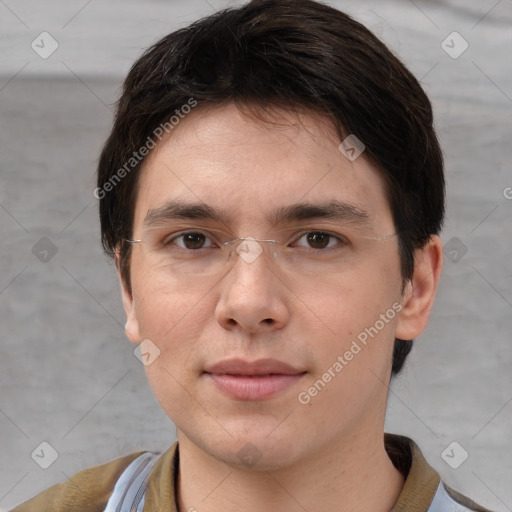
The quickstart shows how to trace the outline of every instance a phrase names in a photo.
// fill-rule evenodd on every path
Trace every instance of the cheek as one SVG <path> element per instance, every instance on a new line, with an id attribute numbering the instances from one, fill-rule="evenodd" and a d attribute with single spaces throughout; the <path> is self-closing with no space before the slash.
<path id="1" fill-rule="evenodd" d="M 374 324 L 400 297 L 401 284 L 398 265 L 388 265 L 384 262 L 350 274 L 344 275 L 332 280 L 329 287 L 323 290 L 319 289 L 304 295 L 306 306 L 308 302 L 330 330 L 343 335 L 355 336 L 366 327 Z"/>
<path id="2" fill-rule="evenodd" d="M 372 369 L 376 373 L 381 373 L 390 361 L 394 338 L 395 329 L 400 307 L 399 303 L 401 286 L 400 267 L 395 255 L 390 251 L 381 253 L 383 258 L 374 260 L 373 264 L 350 275 L 341 276 L 338 282 L 333 282 L 328 290 L 316 290 L 314 294 L 310 293 L 305 301 L 320 319 L 325 342 L 319 344 L 317 353 L 321 373 L 333 365 L 339 355 L 349 364 L 343 370 L 344 374 L 352 373 L 354 367 Z M 353 380 L 357 381 L 365 376 L 353 374 Z"/>
<path id="3" fill-rule="evenodd" d="M 171 376 L 165 374 L 164 369 L 171 374 L 176 376 L 181 381 L 188 379 L 195 369 L 193 365 L 194 355 L 200 349 L 198 345 L 200 340 L 204 339 L 203 333 L 209 318 L 213 315 L 212 295 L 204 292 L 200 294 L 171 283 L 142 271 L 132 279 L 135 310 L 141 339 L 149 339 L 157 346 L 160 353 L 154 364 L 146 368 L 148 378 L 166 381 Z"/>
<path id="4" fill-rule="evenodd" d="M 136 304 L 136 309 L 140 332 L 143 338 L 149 338 L 157 344 L 164 355 L 170 351 L 175 355 L 180 354 L 182 358 L 184 353 L 189 352 L 200 337 L 205 319 L 205 308 L 208 302 L 207 298 L 200 300 L 188 293 L 171 293 L 167 291 L 164 293 L 151 287 L 143 292 L 144 299 Z"/>
<path id="5" fill-rule="evenodd" d="M 151 272 L 147 269 L 142 257 L 134 257 L 132 264 L 132 281 L 133 295 L 137 317 L 142 337 L 143 336 L 160 340 L 164 338 L 173 338 L 171 335 L 173 331 L 181 328 L 182 324 L 194 325 L 192 318 L 196 317 L 201 308 L 201 295 L 205 296 L 204 289 L 202 294 L 196 293 L 177 279 L 174 283 L 164 271 L 155 271 Z"/>
<path id="6" fill-rule="evenodd" d="M 136 312 L 142 339 L 150 339 L 158 348 L 158 355 L 151 364 L 145 367 L 147 378 L 155 396 L 163 409 L 177 424 L 181 424 L 181 419 L 193 420 L 190 414 L 198 414 L 190 406 L 190 401 L 195 392 L 196 379 L 200 372 L 198 365 L 201 343 L 204 339 L 205 323 L 208 317 L 206 309 L 211 306 L 207 297 L 201 298 L 185 290 L 175 289 L 171 292 L 167 286 L 161 286 L 157 280 L 146 279 L 134 289 L 134 299 L 136 303 Z"/>
<path id="7" fill-rule="evenodd" d="M 391 293 L 370 293 L 363 286 L 345 287 L 343 295 L 338 298 L 338 307 L 332 307 L 337 301 L 325 299 L 325 305 L 331 308 L 323 311 L 325 323 L 329 325 L 329 332 L 318 339 L 315 354 L 316 363 L 310 379 L 306 381 L 300 391 L 301 395 L 297 397 L 299 403 L 308 405 L 303 411 L 321 416 L 323 422 L 335 431 L 338 425 L 348 421 L 357 423 L 370 403 L 381 400 L 387 393 L 386 383 L 391 369 L 392 352 L 397 314 Z"/>

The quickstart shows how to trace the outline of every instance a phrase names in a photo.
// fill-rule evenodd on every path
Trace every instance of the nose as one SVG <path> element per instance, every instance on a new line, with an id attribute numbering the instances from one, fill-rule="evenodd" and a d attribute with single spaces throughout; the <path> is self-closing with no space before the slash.
<path id="1" fill-rule="evenodd" d="M 233 254 L 236 259 L 221 283 L 221 291 L 215 312 L 216 321 L 224 328 L 228 330 L 239 329 L 246 332 L 255 333 L 259 331 L 271 331 L 283 328 L 289 320 L 290 315 L 289 306 L 289 300 L 286 295 L 287 288 L 277 274 L 276 270 L 268 259 L 273 251 L 261 251 L 255 243 L 244 246 L 244 241 Z"/>

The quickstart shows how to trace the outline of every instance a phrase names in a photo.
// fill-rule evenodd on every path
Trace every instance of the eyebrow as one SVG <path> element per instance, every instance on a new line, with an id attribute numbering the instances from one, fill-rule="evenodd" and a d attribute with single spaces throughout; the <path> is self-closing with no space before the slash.
<path id="1" fill-rule="evenodd" d="M 367 211 L 352 204 L 336 200 L 320 203 L 296 203 L 280 207 L 268 215 L 267 220 L 274 226 L 283 223 L 301 220 L 318 219 L 331 219 L 340 220 L 358 225 L 370 225 L 370 217 Z M 187 203 L 177 200 L 170 200 L 159 208 L 148 210 L 143 223 L 146 228 L 162 224 L 169 221 L 180 219 L 197 219 L 215 221 L 228 225 L 233 222 L 233 215 L 223 209 L 215 209 L 203 203 Z"/>

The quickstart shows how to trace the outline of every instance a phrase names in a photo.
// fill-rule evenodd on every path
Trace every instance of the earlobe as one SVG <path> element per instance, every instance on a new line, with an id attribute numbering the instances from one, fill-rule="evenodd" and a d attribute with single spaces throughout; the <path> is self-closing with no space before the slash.
<path id="1" fill-rule="evenodd" d="M 134 343 L 139 344 L 141 340 L 136 312 L 135 304 L 131 290 L 129 290 L 120 272 L 119 253 L 116 251 L 115 259 L 116 263 L 117 273 L 120 284 L 122 300 L 123 305 L 126 317 L 125 329 L 125 333 L 128 339 Z"/>
<path id="2" fill-rule="evenodd" d="M 420 335 L 424 330 L 429 319 L 442 269 L 442 242 L 438 236 L 434 234 L 424 248 L 415 250 L 415 264 L 413 276 L 406 286 L 402 298 L 402 309 L 398 319 L 395 337 L 400 339 L 411 340 Z"/>

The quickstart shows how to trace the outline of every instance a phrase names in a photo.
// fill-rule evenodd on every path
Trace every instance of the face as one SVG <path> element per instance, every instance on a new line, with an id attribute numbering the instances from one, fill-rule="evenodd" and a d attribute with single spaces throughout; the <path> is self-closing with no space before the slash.
<path id="1" fill-rule="evenodd" d="M 241 454 L 252 451 L 260 456 L 259 467 L 268 469 L 288 466 L 350 438 L 358 431 L 375 428 L 382 430 L 394 339 L 402 312 L 400 263 L 393 221 L 380 174 L 362 155 L 352 162 L 341 153 L 335 131 L 320 115 L 280 112 L 275 124 L 258 121 L 241 113 L 235 106 L 195 110 L 148 157 L 141 172 L 132 237 L 143 241 L 132 246 L 131 273 L 132 291 L 123 290 L 123 298 L 127 316 L 126 333 L 134 343 L 144 342 L 156 358 L 144 368 L 156 397 L 180 433 L 209 455 L 233 465 L 241 465 Z M 177 212 L 176 205 L 199 204 L 206 208 Z M 257 239 L 245 242 L 222 243 L 242 236 Z M 333 215 L 322 214 L 324 205 L 330 205 Z"/>

